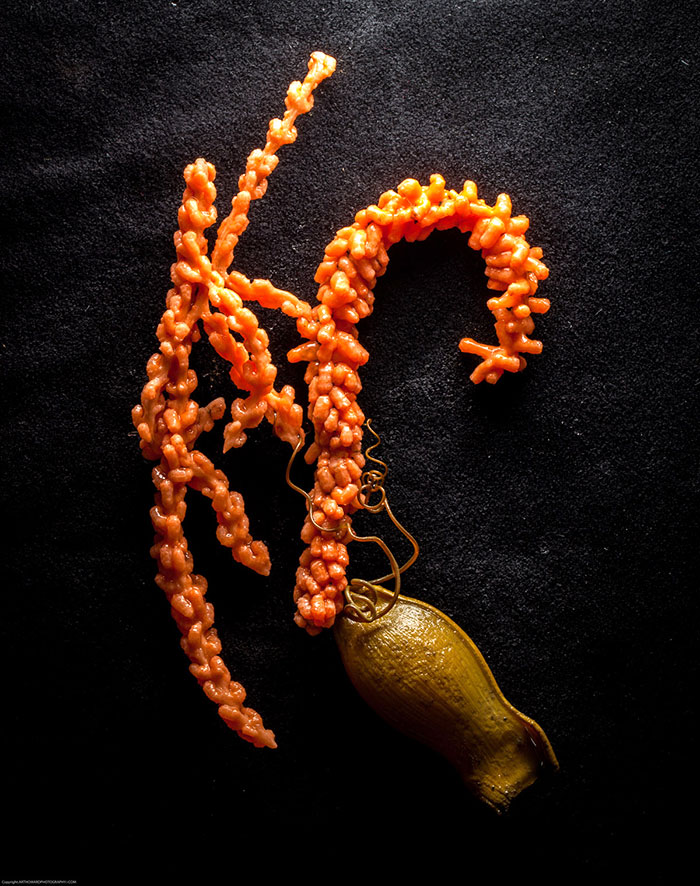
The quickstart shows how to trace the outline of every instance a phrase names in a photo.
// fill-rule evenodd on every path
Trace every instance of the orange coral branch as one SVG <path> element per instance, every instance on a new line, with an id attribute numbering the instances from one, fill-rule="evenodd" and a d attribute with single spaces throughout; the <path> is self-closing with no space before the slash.
<path id="1" fill-rule="evenodd" d="M 200 337 L 199 320 L 218 354 L 229 362 L 231 380 L 248 395 L 235 399 L 224 435 L 224 450 L 245 444 L 246 432 L 267 418 L 280 438 L 295 446 L 303 434 L 303 412 L 290 386 L 275 390 L 276 368 L 270 356 L 268 335 L 243 301 L 255 301 L 294 317 L 304 342 L 287 354 L 291 362 L 308 361 L 309 413 L 316 435 L 305 456 L 308 463 L 317 462 L 312 500 L 314 522 L 307 517 L 301 536 L 307 547 L 301 555 L 294 594 L 297 623 L 313 634 L 331 625 L 343 607 L 352 514 L 361 506 L 358 496 L 364 463 L 362 446 L 364 415 L 357 399 L 361 386 L 359 370 L 370 356 L 359 340 L 357 323 L 373 311 L 375 281 L 387 270 L 389 248 L 400 240 L 423 240 L 434 231 L 455 227 L 469 235 L 469 247 L 480 250 L 486 264 L 487 287 L 498 292 L 486 302 L 496 320 L 497 346 L 462 338 L 459 349 L 482 358 L 470 378 L 495 384 L 504 371 L 515 372 L 526 366 L 523 354 L 540 353 L 542 344 L 531 338 L 534 314 L 547 312 L 550 302 L 536 296 L 539 281 L 548 277 L 541 249 L 531 247 L 523 236 L 529 224 L 526 216 L 513 216 L 510 198 L 502 193 L 491 207 L 478 197 L 475 182 L 467 181 L 460 192 L 446 189 L 442 175 L 432 175 L 427 186 L 408 178 L 357 214 L 353 223 L 337 232 L 316 272 L 318 305 L 312 307 L 291 293 L 229 269 L 238 240 L 247 227 L 250 202 L 265 195 L 268 176 L 278 163 L 277 149 L 296 140 L 295 117 L 312 109 L 312 90 L 336 68 L 334 59 L 314 52 L 305 81 L 290 84 L 284 118 L 271 120 L 264 148 L 251 152 L 228 218 L 221 223 L 210 262 L 204 230 L 216 221 L 214 167 L 201 158 L 185 169 L 186 185 L 174 240 L 177 254 L 165 311 L 157 331 L 161 348 L 149 361 L 141 402 L 132 412 L 144 455 L 160 463 L 152 470 L 156 494 L 151 516 L 156 535 L 152 555 L 158 562 L 157 582 L 168 597 L 194 674 L 229 726 L 255 745 L 275 747 L 274 737 L 254 710 L 244 707 L 245 690 L 231 678 L 220 656 L 221 646 L 213 626 L 213 607 L 205 601 L 206 579 L 192 573 L 192 560 L 182 528 L 188 486 L 210 498 L 218 521 L 217 537 L 241 564 L 268 575 L 270 566 L 266 545 L 252 539 L 241 495 L 229 489 L 227 478 L 193 444 L 226 409 L 221 397 L 202 408 L 191 397 L 198 380 L 188 361 L 191 347 Z"/>
<path id="2" fill-rule="evenodd" d="M 295 443 L 301 432 L 303 410 L 294 400 L 293 388 L 274 389 L 276 370 L 268 349 L 268 337 L 251 311 L 243 306 L 243 299 L 255 299 L 267 307 L 277 307 L 295 318 L 312 315 L 307 303 L 263 280 L 250 281 L 238 272 L 225 274 L 240 234 L 246 229 L 249 202 L 264 195 L 267 177 L 277 163 L 276 149 L 296 138 L 294 119 L 312 107 L 311 91 L 336 67 L 333 59 L 314 52 L 305 81 L 290 86 L 284 120 L 271 122 L 265 149 L 251 153 L 230 215 L 222 224 L 210 262 L 204 231 L 216 221 L 214 167 L 201 158 L 185 169 L 186 188 L 178 214 L 179 228 L 174 237 L 177 259 L 171 270 L 173 287 L 168 293 L 165 311 L 157 331 L 161 349 L 149 360 L 147 370 L 149 379 L 132 414 L 144 456 L 160 463 L 152 472 L 156 493 L 151 516 L 156 538 L 150 554 L 158 561 L 157 583 L 167 595 L 193 673 L 229 727 L 257 746 L 276 747 L 274 737 L 254 710 L 244 706 L 245 690 L 233 680 L 220 655 L 221 645 L 213 625 L 214 609 L 206 600 L 207 580 L 193 573 L 193 561 L 182 529 L 187 488 L 197 489 L 210 499 L 218 520 L 217 537 L 221 544 L 230 548 L 235 559 L 259 573 L 269 574 L 270 562 L 266 545 L 252 539 L 241 495 L 229 489 L 228 480 L 203 453 L 193 448 L 198 436 L 223 415 L 225 406 L 221 397 L 202 408 L 191 397 L 198 379 L 189 365 L 191 346 L 200 339 L 199 320 L 217 352 L 231 363 L 231 380 L 249 396 L 233 401 L 231 421 L 225 431 L 225 449 L 245 443 L 245 431 L 268 416 L 282 438 Z"/>

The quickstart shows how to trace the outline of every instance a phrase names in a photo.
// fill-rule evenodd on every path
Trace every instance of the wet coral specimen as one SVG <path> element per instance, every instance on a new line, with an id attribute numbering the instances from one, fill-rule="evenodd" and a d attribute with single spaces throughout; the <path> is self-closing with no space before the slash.
<path id="1" fill-rule="evenodd" d="M 434 231 L 456 227 L 469 235 L 468 244 L 484 256 L 489 288 L 497 293 L 487 302 L 496 319 L 497 345 L 482 344 L 465 337 L 458 347 L 483 359 L 470 378 L 495 383 L 505 371 L 516 372 L 525 367 L 525 354 L 539 353 L 542 345 L 532 338 L 533 314 L 546 312 L 549 302 L 536 296 L 539 281 L 548 276 L 540 249 L 530 247 L 524 236 L 529 219 L 513 215 L 510 198 L 502 193 L 492 207 L 478 197 L 476 185 L 468 180 L 459 192 L 447 189 L 442 175 L 432 175 L 427 186 L 408 178 L 364 210 L 329 243 L 315 277 L 319 289 L 315 308 L 267 280 L 250 280 L 231 267 L 236 244 L 247 227 L 250 202 L 263 196 L 280 147 L 296 140 L 295 118 L 313 107 L 312 90 L 335 69 L 335 60 L 317 51 L 311 57 L 306 78 L 289 86 L 284 117 L 270 121 L 265 147 L 251 152 L 229 215 L 220 225 L 210 259 L 205 231 L 216 221 L 214 167 L 201 158 L 184 170 L 186 184 L 174 239 L 177 259 L 171 270 L 172 287 L 157 331 L 160 347 L 147 364 L 148 380 L 133 416 L 145 457 L 157 462 L 152 474 L 156 492 L 151 516 L 155 532 L 152 554 L 158 563 L 157 582 L 169 600 L 192 671 L 228 726 L 257 746 L 275 747 L 274 734 L 263 726 L 260 715 L 244 705 L 245 693 L 223 663 L 205 578 L 195 572 L 182 526 L 187 488 L 197 489 L 210 499 L 218 520 L 217 537 L 239 563 L 267 576 L 271 564 L 266 546 L 251 536 L 242 496 L 230 488 L 226 475 L 195 447 L 199 434 L 209 431 L 226 410 L 222 397 L 201 408 L 191 397 L 198 383 L 188 358 L 203 329 L 217 353 L 230 363 L 230 379 L 245 395 L 234 400 L 224 434 L 224 451 L 244 445 L 247 432 L 267 418 L 280 438 L 295 446 L 302 436 L 303 409 L 289 385 L 278 391 L 266 333 L 245 301 L 279 309 L 294 319 L 305 342 L 288 354 L 291 362 L 308 361 L 309 413 L 315 435 L 305 459 L 316 464 L 312 514 L 317 525 L 307 516 L 301 535 L 307 546 L 301 556 L 294 595 L 297 623 L 312 634 L 332 625 L 344 605 L 351 515 L 361 506 L 359 484 L 364 465 L 362 447 L 364 415 L 357 399 L 361 386 L 359 370 L 370 356 L 359 340 L 357 324 L 373 310 L 375 280 L 387 269 L 389 247 L 400 240 L 423 240 Z"/>

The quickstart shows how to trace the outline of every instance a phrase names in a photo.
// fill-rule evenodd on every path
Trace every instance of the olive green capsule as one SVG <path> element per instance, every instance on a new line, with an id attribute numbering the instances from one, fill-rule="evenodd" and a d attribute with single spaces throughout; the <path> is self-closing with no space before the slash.
<path id="1" fill-rule="evenodd" d="M 457 768 L 470 791 L 499 812 L 505 811 L 514 797 L 534 782 L 542 771 L 559 769 L 557 759 L 542 728 L 535 722 L 515 709 L 504 697 L 481 653 L 463 630 L 442 612 L 421 601 L 399 595 L 394 605 L 381 617 L 367 623 L 342 615 L 337 621 L 334 632 L 346 672 L 363 699 L 394 728 L 440 752 Z M 371 586 L 380 601 L 387 601 L 392 595 L 379 585 Z"/>

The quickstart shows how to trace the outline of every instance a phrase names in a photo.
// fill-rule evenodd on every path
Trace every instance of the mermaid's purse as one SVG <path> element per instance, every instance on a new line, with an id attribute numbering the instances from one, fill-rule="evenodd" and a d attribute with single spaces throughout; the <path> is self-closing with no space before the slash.
<path id="1" fill-rule="evenodd" d="M 360 494 L 364 509 L 376 513 L 385 510 L 399 530 L 413 543 L 413 555 L 400 569 L 388 546 L 376 536 L 358 537 L 349 524 L 328 528 L 313 522 L 311 497 L 290 481 L 290 468 L 302 444 L 301 440 L 288 464 L 287 483 L 307 498 L 311 520 L 321 532 L 348 532 L 354 540 L 377 542 L 388 556 L 393 572 L 372 582 L 354 578 L 345 590 L 346 606 L 335 622 L 334 635 L 348 676 L 363 699 L 394 728 L 443 754 L 458 770 L 471 793 L 499 812 L 505 811 L 516 796 L 535 781 L 541 772 L 558 770 L 558 762 L 547 736 L 536 722 L 518 711 L 505 699 L 481 653 L 465 632 L 445 614 L 424 602 L 400 595 L 401 574 L 416 560 L 419 548 L 414 538 L 398 522 L 389 508 L 383 486 L 387 466 L 369 454 L 378 442 L 367 450 L 366 456 L 383 469 L 365 472 Z M 393 591 L 382 586 L 382 582 L 394 578 Z M 370 431 L 380 440 L 367 421 Z"/>

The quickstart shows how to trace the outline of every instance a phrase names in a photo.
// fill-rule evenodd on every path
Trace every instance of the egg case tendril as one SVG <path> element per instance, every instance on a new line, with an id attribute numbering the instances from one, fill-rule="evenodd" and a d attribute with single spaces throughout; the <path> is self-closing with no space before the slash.
<path id="1" fill-rule="evenodd" d="M 366 425 L 377 440 L 365 451 L 365 458 L 380 466 L 380 470 L 371 469 L 362 473 L 358 498 L 359 506 L 373 515 L 385 511 L 393 524 L 412 545 L 413 552 L 409 559 L 400 567 L 390 549 L 382 539 L 376 536 L 357 536 L 347 519 L 333 527 L 317 523 L 314 514 L 314 501 L 311 495 L 292 482 L 290 475 L 293 463 L 304 441 L 301 436 L 290 458 L 286 473 L 286 481 L 290 487 L 302 495 L 307 501 L 308 519 L 324 537 L 331 533 L 336 539 L 346 534 L 354 541 L 375 543 L 384 551 L 391 565 L 391 573 L 369 581 L 356 577 L 345 587 L 344 596 L 346 604 L 343 609 L 344 616 L 368 623 L 384 616 L 397 603 L 401 586 L 401 576 L 418 558 L 419 546 L 416 540 L 396 518 L 389 505 L 384 484 L 389 469 L 385 463 L 370 454 L 382 441 L 372 426 L 371 419 L 367 419 Z M 394 578 L 394 587 L 389 600 L 379 612 L 376 608 L 377 599 L 376 586 Z M 372 497 L 378 494 L 380 499 L 372 501 Z"/>
<path id="2" fill-rule="evenodd" d="M 530 246 L 524 236 L 530 222 L 525 215 L 513 216 L 510 197 L 501 193 L 492 207 L 478 197 L 476 183 L 467 180 L 459 192 L 447 188 L 443 176 L 434 173 L 426 186 L 408 178 L 363 210 L 327 246 L 315 276 L 318 304 L 313 306 L 266 280 L 251 280 L 231 267 L 238 240 L 247 227 L 250 203 L 264 195 L 281 146 L 296 141 L 295 118 L 313 108 L 313 90 L 335 70 L 335 59 L 314 51 L 304 81 L 290 84 L 284 117 L 270 121 L 265 145 L 249 156 L 228 216 L 220 223 L 210 258 L 205 231 L 217 221 L 215 167 L 201 158 L 186 167 L 184 192 L 174 239 L 176 254 L 165 311 L 156 331 L 160 346 L 147 365 L 148 381 L 132 414 L 144 456 L 154 462 L 155 505 L 150 512 L 156 539 L 150 552 L 158 564 L 157 583 L 167 595 L 192 672 L 229 727 L 256 746 L 276 747 L 275 740 L 257 712 L 244 705 L 246 691 L 232 678 L 222 659 L 212 605 L 206 601 L 207 581 L 196 573 L 183 528 L 188 488 L 198 490 L 210 499 L 217 518 L 217 537 L 237 561 L 261 574 L 270 574 L 270 558 L 264 542 L 252 538 L 242 496 L 229 487 L 228 478 L 195 445 L 226 411 L 223 397 L 201 407 L 192 397 L 198 378 L 189 365 L 190 350 L 204 332 L 217 353 L 230 364 L 230 378 L 245 395 L 233 401 L 224 434 L 224 451 L 244 445 L 247 432 L 267 418 L 280 438 L 297 448 L 304 439 L 303 410 L 291 386 L 275 389 L 277 371 L 268 349 L 269 337 L 245 302 L 278 309 L 296 320 L 303 343 L 288 353 L 290 362 L 307 361 L 308 413 L 315 436 L 304 457 L 315 466 L 315 481 L 301 535 L 306 547 L 301 556 L 294 591 L 297 624 L 313 635 L 331 626 L 348 602 L 348 543 L 353 539 L 352 514 L 370 502 L 362 490 L 365 459 L 362 450 L 364 414 L 357 400 L 361 387 L 359 372 L 370 356 L 359 340 L 358 323 L 373 311 L 375 281 L 387 270 L 389 248 L 400 240 L 424 240 L 434 231 L 457 227 L 485 260 L 498 344 L 481 344 L 468 337 L 459 341 L 460 350 L 482 358 L 470 379 L 495 383 L 505 371 L 516 372 L 526 367 L 525 354 L 539 354 L 543 345 L 530 337 L 534 329 L 533 314 L 547 312 L 550 302 L 536 296 L 539 282 L 549 275 L 539 248 Z"/>

